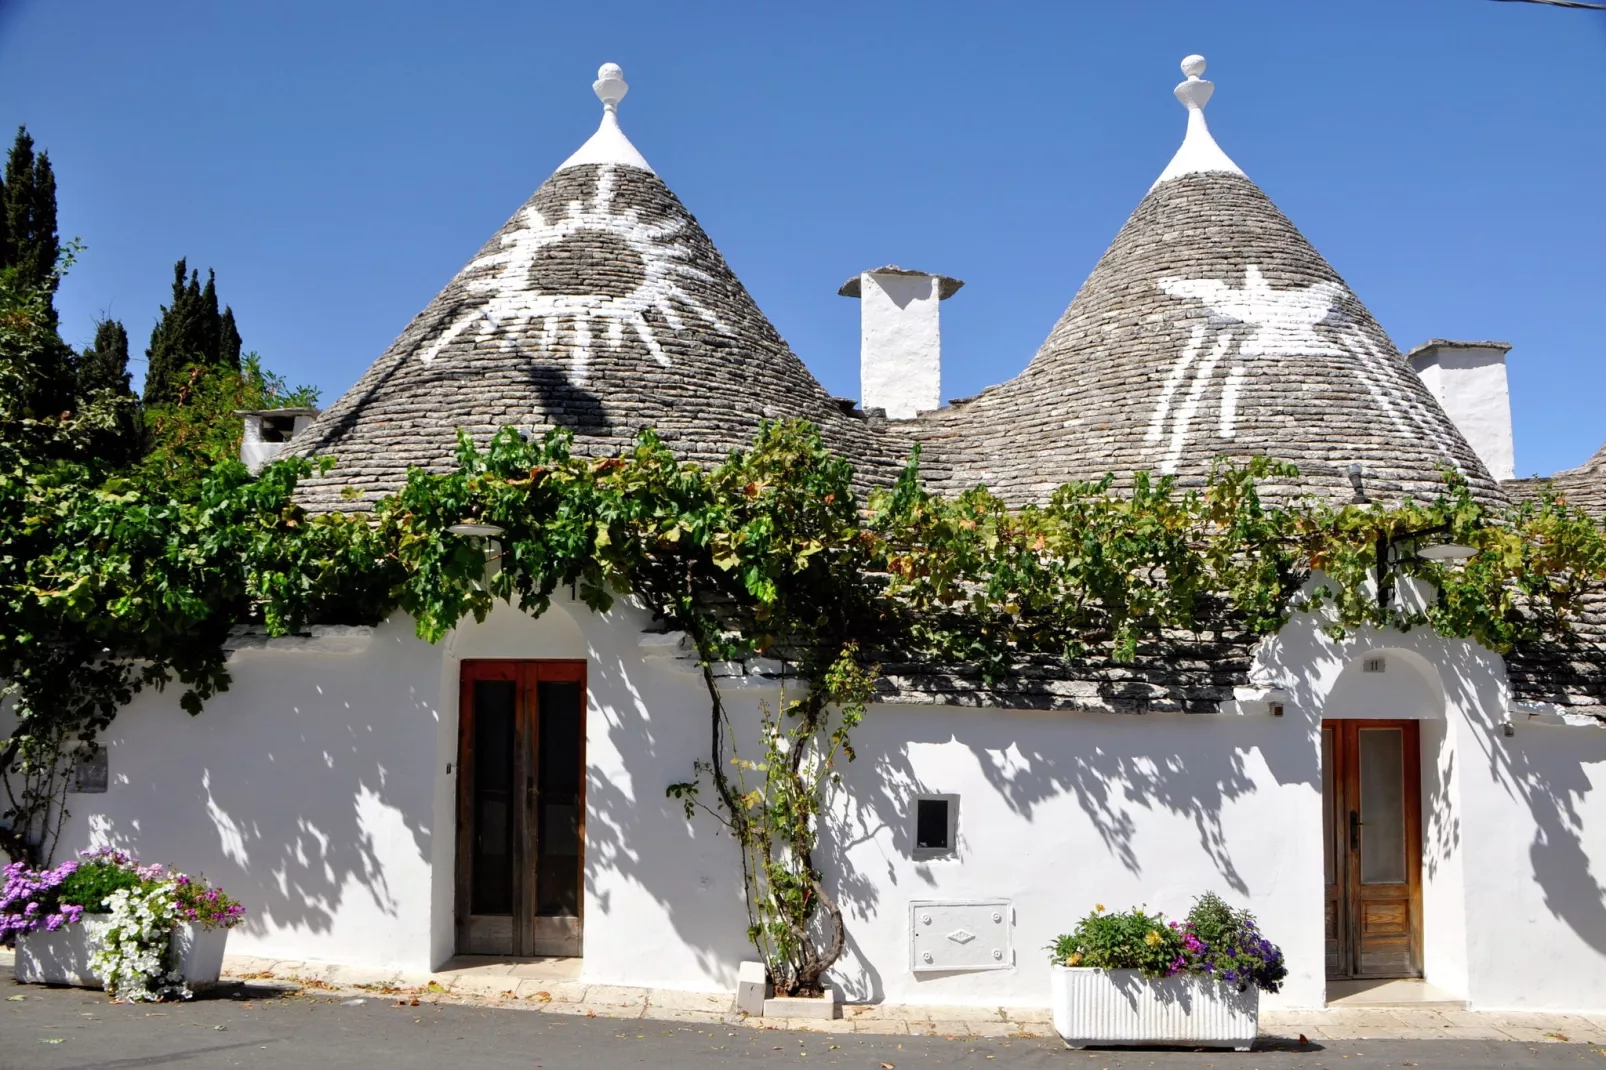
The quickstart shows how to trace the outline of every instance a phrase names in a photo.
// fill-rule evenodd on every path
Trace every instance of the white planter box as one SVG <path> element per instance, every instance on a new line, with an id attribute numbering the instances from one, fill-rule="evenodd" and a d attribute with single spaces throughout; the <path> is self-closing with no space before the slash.
<path id="1" fill-rule="evenodd" d="M 172 955 L 187 985 L 193 991 L 201 991 L 215 986 L 219 982 L 229 930 L 220 926 L 209 930 L 196 923 L 185 922 L 176 926 L 171 937 Z"/>
<path id="2" fill-rule="evenodd" d="M 41 931 L 20 935 L 16 943 L 14 975 L 18 982 L 100 988 L 103 981 L 93 973 L 89 965 L 90 956 L 99 948 L 99 936 L 108 923 L 109 915 L 95 915 L 85 914 L 79 923 L 66 925 L 52 932 Z"/>
<path id="3" fill-rule="evenodd" d="M 1241 993 L 1232 986 L 1188 975 L 1148 980 L 1140 971 L 1055 967 L 1052 974 L 1052 1011 L 1055 1028 L 1070 1048 L 1156 1044 L 1227 1048 L 1247 1052 L 1258 1034 L 1259 992 L 1253 986 Z"/>
<path id="4" fill-rule="evenodd" d="M 109 921 L 109 915 L 85 915 L 78 924 L 65 925 L 53 932 L 35 932 L 20 936 L 17 941 L 14 974 L 18 982 L 97 988 L 103 987 L 103 980 L 90 969 L 90 956 L 99 948 L 99 937 Z M 228 929 L 218 928 L 209 931 L 194 923 L 183 923 L 175 927 L 171 939 L 172 955 L 191 990 L 210 988 L 219 981 Z"/>

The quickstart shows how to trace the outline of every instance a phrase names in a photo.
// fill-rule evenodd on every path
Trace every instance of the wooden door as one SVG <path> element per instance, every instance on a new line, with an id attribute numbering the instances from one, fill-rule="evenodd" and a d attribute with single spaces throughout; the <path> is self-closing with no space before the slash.
<path id="1" fill-rule="evenodd" d="M 1421 977 L 1421 854 L 1419 735 L 1416 721 L 1327 721 L 1322 727 L 1324 869 L 1326 888 L 1326 966 L 1329 979 Z"/>
<path id="2" fill-rule="evenodd" d="M 515 956 L 576 956 L 581 953 L 584 814 L 585 664 L 581 661 L 463 661 L 461 665 L 459 723 L 456 915 L 458 952 Z"/>

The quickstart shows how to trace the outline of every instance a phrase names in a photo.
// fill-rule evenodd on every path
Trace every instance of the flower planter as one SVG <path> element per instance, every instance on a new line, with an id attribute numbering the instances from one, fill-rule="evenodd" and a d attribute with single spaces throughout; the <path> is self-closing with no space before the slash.
<path id="1" fill-rule="evenodd" d="M 77 925 L 64 925 L 53 932 L 42 931 L 23 934 L 17 938 L 17 960 L 13 970 L 18 981 L 31 985 L 75 985 L 81 988 L 100 988 L 100 979 L 89 967 L 89 956 L 100 950 L 100 936 L 111 914 L 85 914 Z"/>
<path id="2" fill-rule="evenodd" d="M 176 964 L 191 991 L 199 991 L 216 986 L 220 977 L 229 930 L 221 926 L 208 930 L 198 923 L 187 922 L 176 925 L 171 937 L 172 961 Z"/>
<path id="3" fill-rule="evenodd" d="M 90 957 L 99 947 L 99 936 L 109 922 L 109 915 L 85 915 L 80 923 L 65 925 L 54 931 L 39 931 L 21 935 L 17 941 L 14 969 L 16 981 L 26 983 L 101 988 L 104 981 L 90 968 Z M 219 927 L 208 931 L 195 922 L 176 925 L 171 936 L 171 955 L 192 991 L 217 985 L 229 930 Z"/>
<path id="4" fill-rule="evenodd" d="M 1149 980 L 1136 970 L 1109 970 L 1055 966 L 1052 975 L 1052 1012 L 1055 1028 L 1069 1047 L 1157 1045 L 1175 1045 L 1230 1048 L 1247 1052 L 1258 1033 L 1259 992 L 1253 987 L 1241 993 L 1233 986 L 1191 975 Z"/>

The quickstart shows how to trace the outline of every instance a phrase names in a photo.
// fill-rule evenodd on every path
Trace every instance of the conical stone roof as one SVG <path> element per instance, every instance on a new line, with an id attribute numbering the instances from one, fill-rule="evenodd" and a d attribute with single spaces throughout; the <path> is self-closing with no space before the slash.
<path id="1" fill-rule="evenodd" d="M 575 431 L 577 452 L 601 455 L 622 449 L 642 428 L 653 427 L 682 458 L 711 464 L 751 441 L 761 419 L 796 416 L 818 423 L 831 446 L 856 461 L 870 481 L 908 455 L 904 439 L 883 434 L 826 393 L 766 319 L 699 224 L 623 135 L 615 113 L 626 86 L 616 65 L 604 66 L 594 87 L 606 108 L 598 133 L 557 170 L 417 317 L 355 384 L 296 438 L 294 453 L 337 458 L 331 473 L 304 481 L 298 496 L 309 509 L 362 509 L 404 484 L 408 467 L 451 471 L 459 427 L 482 443 L 503 426 L 538 433 L 559 425 Z"/>
<path id="2" fill-rule="evenodd" d="M 1432 497 L 1443 487 L 1442 467 L 1459 469 L 1485 498 L 1502 496 L 1476 455 L 1358 297 L 1277 207 L 1217 146 L 1204 123 L 1203 106 L 1210 94 L 1202 57 L 1188 57 L 1177 95 L 1189 109 L 1189 134 L 1176 157 L 1132 214 L 1024 372 L 1015 379 L 923 418 L 918 435 L 944 467 L 947 490 L 984 482 L 1014 505 L 1042 501 L 1062 482 L 1144 470 L 1175 474 L 1185 485 L 1202 482 L 1219 454 L 1241 459 L 1260 453 L 1298 464 L 1298 485 L 1270 489 L 1275 495 L 1315 491 L 1350 499 L 1349 465 L 1359 463 L 1366 493 L 1373 498 Z"/>

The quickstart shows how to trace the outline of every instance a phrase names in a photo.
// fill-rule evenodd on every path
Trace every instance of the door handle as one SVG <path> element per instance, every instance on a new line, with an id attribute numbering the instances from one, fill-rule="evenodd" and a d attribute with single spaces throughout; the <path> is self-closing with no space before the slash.
<path id="1" fill-rule="evenodd" d="M 1353 810 L 1349 812 L 1350 850 L 1359 850 L 1359 832 L 1362 822 L 1360 821 L 1358 811 Z"/>

